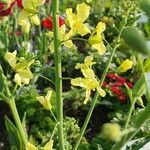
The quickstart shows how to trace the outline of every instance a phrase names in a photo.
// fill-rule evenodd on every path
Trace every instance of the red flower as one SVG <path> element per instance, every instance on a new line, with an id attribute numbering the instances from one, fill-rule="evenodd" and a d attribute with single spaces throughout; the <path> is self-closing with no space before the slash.
<path id="1" fill-rule="evenodd" d="M 16 0 L 17 4 L 17 5 L 19 8 L 23 9 L 22 0 Z"/>
<path id="2" fill-rule="evenodd" d="M 41 21 L 41 23 L 43 27 L 48 29 L 51 30 L 53 29 L 52 16 L 49 16 L 49 18 L 46 18 Z M 62 26 L 65 22 L 63 18 L 61 17 L 59 17 L 59 26 Z"/>
<path id="3" fill-rule="evenodd" d="M 0 11 L 4 8 L 5 4 L 1 2 L 0 3 Z"/>
<path id="4" fill-rule="evenodd" d="M 126 100 L 126 96 L 123 94 L 118 97 L 120 101 L 121 102 L 125 102 Z"/>
<path id="5" fill-rule="evenodd" d="M 122 91 L 119 87 L 116 87 L 112 86 L 111 88 L 110 86 L 111 91 L 117 95 L 117 96 L 120 101 L 121 102 L 125 102 L 126 98 L 126 97 Z"/>
<path id="6" fill-rule="evenodd" d="M 126 83 L 129 88 L 133 88 L 133 83 L 130 82 L 126 82 Z"/>
<path id="7" fill-rule="evenodd" d="M 102 87 L 106 87 L 108 85 L 107 82 L 104 81 L 102 84 Z"/>
<path id="8" fill-rule="evenodd" d="M 107 77 L 110 79 L 119 81 L 125 83 L 127 81 L 125 79 L 115 74 L 111 73 L 107 74 Z"/>
<path id="9" fill-rule="evenodd" d="M 11 3 L 9 7 L 10 8 L 8 8 L 4 10 L 4 7 L 7 5 L 4 3 L 0 2 L 0 9 L 1 7 L 0 11 L 0 15 L 1 17 L 10 15 L 11 13 L 11 11 L 15 3 L 15 1 Z"/>
<path id="10" fill-rule="evenodd" d="M 121 89 L 118 87 L 113 86 L 109 88 L 111 89 L 111 91 L 117 95 L 121 95 L 122 93 Z"/>

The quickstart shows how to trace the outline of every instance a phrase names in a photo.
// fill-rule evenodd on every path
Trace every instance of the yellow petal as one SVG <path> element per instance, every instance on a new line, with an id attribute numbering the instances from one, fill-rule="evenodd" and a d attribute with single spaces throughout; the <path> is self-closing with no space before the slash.
<path id="1" fill-rule="evenodd" d="M 48 47 L 53 54 L 54 51 L 54 41 L 51 41 L 50 45 Z"/>
<path id="2" fill-rule="evenodd" d="M 26 78 L 30 79 L 29 80 L 33 78 L 32 72 L 28 69 L 23 69 L 21 70 L 16 70 L 16 71 L 19 75 L 20 76 Z"/>
<path id="3" fill-rule="evenodd" d="M 95 78 L 95 74 L 93 70 L 90 68 L 86 68 L 88 69 L 81 69 L 82 72 L 85 78 L 92 78 L 90 79 Z"/>
<path id="4" fill-rule="evenodd" d="M 72 12 L 72 8 L 68 8 L 67 10 L 66 8 L 66 14 L 67 18 L 66 16 L 66 22 L 68 26 L 72 27 L 74 23 L 75 18 L 77 18 L 75 14 L 73 13 Z"/>
<path id="5" fill-rule="evenodd" d="M 34 145 L 28 142 L 27 143 L 27 144 L 25 148 L 25 150 L 38 150 Z"/>
<path id="6" fill-rule="evenodd" d="M 70 40 L 66 40 L 68 41 L 63 42 L 63 45 L 68 48 L 71 48 L 73 46 L 73 42 Z"/>
<path id="7" fill-rule="evenodd" d="M 77 16 L 78 20 L 82 22 L 83 23 L 88 17 L 90 13 L 90 6 L 89 6 L 84 3 L 80 4 L 78 4 L 76 10 L 77 8 Z"/>
<path id="8" fill-rule="evenodd" d="M 84 100 L 84 104 L 86 104 L 87 103 L 89 99 L 91 94 L 91 90 L 86 90 L 86 99 Z"/>
<path id="9" fill-rule="evenodd" d="M 18 24 L 22 26 L 23 25 L 27 22 L 29 21 L 29 19 L 26 12 L 25 11 L 21 11 L 18 16 Z"/>
<path id="10" fill-rule="evenodd" d="M 78 27 L 77 34 L 80 34 L 82 36 L 87 35 L 85 34 L 91 33 L 90 29 L 87 27 L 88 26 L 82 23 L 81 23 L 77 25 L 79 26 Z"/>
<path id="11" fill-rule="evenodd" d="M 74 86 L 79 86 L 85 88 L 87 87 L 86 82 L 87 81 L 83 78 L 79 77 L 80 78 L 76 78 L 71 80 L 71 84 Z"/>
<path id="12" fill-rule="evenodd" d="M 14 81 L 15 81 L 17 85 L 22 86 L 21 81 L 21 76 L 20 78 L 19 74 L 15 74 Z"/>
<path id="13" fill-rule="evenodd" d="M 99 93 L 102 97 L 105 97 L 106 93 L 102 88 L 98 87 L 97 89 Z"/>
<path id="14" fill-rule="evenodd" d="M 36 25 L 40 25 L 40 20 L 38 16 L 37 15 L 33 15 L 35 16 L 30 17 L 31 23 L 35 24 Z"/>
<path id="15" fill-rule="evenodd" d="M 52 31 L 48 31 L 50 32 L 46 33 L 47 36 L 51 38 L 53 38 L 53 32 Z"/>
<path id="16" fill-rule="evenodd" d="M 28 85 L 30 80 L 28 78 L 22 77 L 21 78 L 21 82 L 24 84 Z"/>
<path id="17" fill-rule="evenodd" d="M 119 65 L 118 72 L 122 73 L 127 71 L 128 70 L 132 68 L 133 64 L 133 62 L 131 60 L 127 59 L 125 61 L 124 60 L 120 66 Z"/>
<path id="18" fill-rule="evenodd" d="M 47 92 L 47 94 L 45 98 L 48 100 L 50 100 L 53 92 L 54 91 L 50 90 Z"/>
<path id="19" fill-rule="evenodd" d="M 97 34 L 101 34 L 106 28 L 106 27 L 105 23 L 101 22 L 99 22 L 96 27 L 96 30 Z"/>
<path id="20" fill-rule="evenodd" d="M 99 51 L 97 52 L 101 55 L 102 55 L 106 52 L 106 48 L 104 44 L 103 43 L 103 42 L 100 43 L 91 45 L 93 46 L 91 47 Z"/>
<path id="21" fill-rule="evenodd" d="M 21 31 L 24 33 L 29 33 L 31 25 L 29 21 L 25 22 L 25 23 L 21 25 Z"/>
<path id="22" fill-rule="evenodd" d="M 14 68 L 16 65 L 16 56 L 17 52 L 16 49 L 13 53 L 9 52 L 6 52 L 5 56 L 5 60 L 7 60 L 10 65 L 10 66 Z"/>
<path id="23" fill-rule="evenodd" d="M 43 149 L 44 150 L 53 150 L 52 146 L 53 148 L 53 140 L 51 140 L 47 143 L 46 144 Z"/>
<path id="24" fill-rule="evenodd" d="M 102 43 L 102 36 L 97 34 L 93 36 L 90 36 L 89 40 L 88 40 L 91 45 L 100 43 L 101 41 Z"/>

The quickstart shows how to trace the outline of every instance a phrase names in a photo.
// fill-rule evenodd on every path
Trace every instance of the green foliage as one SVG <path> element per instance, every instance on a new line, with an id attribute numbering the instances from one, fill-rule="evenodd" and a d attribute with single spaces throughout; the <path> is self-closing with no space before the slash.
<path id="1" fill-rule="evenodd" d="M 146 41 L 144 37 L 138 29 L 134 27 L 128 27 L 124 29 L 122 35 L 122 37 L 131 49 L 143 54 L 148 55 L 150 55 L 149 49 L 147 45 Z"/>
<path id="2" fill-rule="evenodd" d="M 141 9 L 145 12 L 146 12 L 147 15 L 150 16 L 150 0 L 141 0 L 140 5 Z"/>
<path id="3" fill-rule="evenodd" d="M 7 131 L 10 144 L 11 150 L 23 150 L 24 148 L 23 142 L 21 138 L 20 134 L 18 130 L 15 126 L 9 119 L 6 115 L 5 120 L 6 129 Z"/>

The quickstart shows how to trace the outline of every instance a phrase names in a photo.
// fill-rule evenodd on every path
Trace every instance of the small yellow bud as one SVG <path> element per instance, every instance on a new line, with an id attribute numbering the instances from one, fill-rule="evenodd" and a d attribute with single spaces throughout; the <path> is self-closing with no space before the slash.
<path id="1" fill-rule="evenodd" d="M 117 123 L 105 123 L 102 128 L 102 133 L 101 134 L 104 139 L 106 139 L 116 142 L 120 141 L 121 137 L 122 137 L 122 133 L 121 128 Z"/>
<path id="2" fill-rule="evenodd" d="M 131 60 L 127 59 L 125 61 L 124 60 L 120 66 L 119 65 L 118 72 L 122 73 L 127 71 L 128 70 L 132 68 L 133 64 L 133 62 Z"/>

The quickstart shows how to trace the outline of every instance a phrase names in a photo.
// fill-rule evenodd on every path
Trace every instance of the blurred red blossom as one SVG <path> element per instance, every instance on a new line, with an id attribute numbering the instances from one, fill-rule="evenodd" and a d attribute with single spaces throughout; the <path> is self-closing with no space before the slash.
<path id="1" fill-rule="evenodd" d="M 49 17 L 42 20 L 41 23 L 43 27 L 48 29 L 51 30 L 53 29 L 52 16 L 49 16 Z M 64 18 L 60 16 L 59 19 L 59 26 L 61 26 L 65 23 Z"/>
<path id="2" fill-rule="evenodd" d="M 133 83 L 131 82 L 129 82 L 124 78 L 116 74 L 112 73 L 108 73 L 106 77 L 107 80 L 109 80 L 109 82 L 103 82 L 102 86 L 103 88 L 108 87 L 109 89 L 110 90 L 117 96 L 120 102 L 125 102 L 127 97 L 126 96 L 122 89 L 122 88 L 125 84 L 130 88 L 134 87 L 133 86 Z"/>
<path id="3" fill-rule="evenodd" d="M 8 8 L 5 9 L 6 4 L 2 2 L 0 2 L 0 15 L 1 17 L 10 15 L 13 7 L 15 3 L 15 1 L 13 1 Z"/>
<path id="4" fill-rule="evenodd" d="M 15 4 L 16 2 L 17 4 L 17 6 L 22 9 L 23 8 L 22 1 L 23 0 L 14 0 L 9 6 L 9 7 L 5 9 L 6 5 L 6 3 L 2 2 L 0 2 L 0 16 L 2 17 L 10 15 L 12 12 L 13 7 Z"/>
<path id="5" fill-rule="evenodd" d="M 16 0 L 17 4 L 17 5 L 19 8 L 23 9 L 22 0 Z"/>

